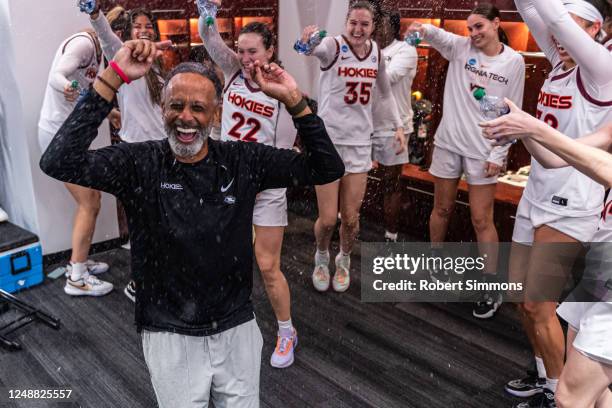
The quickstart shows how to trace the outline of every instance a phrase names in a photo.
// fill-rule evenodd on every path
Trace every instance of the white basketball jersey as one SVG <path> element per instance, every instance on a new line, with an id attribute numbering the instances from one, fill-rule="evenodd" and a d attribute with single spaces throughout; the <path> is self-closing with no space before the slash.
<path id="1" fill-rule="evenodd" d="M 380 61 L 380 51 L 376 43 L 372 40 L 370 51 L 364 58 L 358 58 L 343 36 L 335 37 L 337 51 L 336 56 L 331 65 L 321 68 L 319 95 L 319 109 L 318 113 L 325 123 L 329 135 L 334 144 L 345 145 L 370 145 L 373 131 L 372 110 L 373 91 L 376 85 Z"/>
<path id="2" fill-rule="evenodd" d="M 63 93 L 55 90 L 48 83 L 47 85 L 39 122 L 39 127 L 49 132 L 53 133 L 57 132 L 74 108 L 77 101 L 71 102 L 66 100 Z M 50 72 L 50 75 L 52 75 L 69 42 L 77 38 L 86 39 L 92 42 L 92 55 L 83 56 L 85 62 L 71 75 L 67 79 L 71 81 L 77 80 L 80 89 L 89 89 L 96 78 L 102 60 L 101 55 L 97 55 L 97 49 L 94 41 L 90 34 L 82 32 L 74 35 L 65 40 L 58 49 L 54 58 Z"/>
<path id="3" fill-rule="evenodd" d="M 262 143 L 271 146 L 284 146 L 286 143 L 279 143 L 276 136 L 280 109 L 280 102 L 266 95 L 243 77 L 242 72 L 238 71 L 228 82 L 224 94 L 221 137 L 222 141 L 238 141 Z M 285 138 L 290 136 L 295 138 L 295 134 L 291 135 L 278 135 Z"/>
<path id="4" fill-rule="evenodd" d="M 604 100 L 595 99 L 586 90 L 580 72 L 580 66 L 564 72 L 560 63 L 551 71 L 540 92 L 537 108 L 537 117 L 566 135 L 575 139 L 593 132 L 612 121 L 612 95 L 604 95 Z M 545 169 L 532 157 L 530 176 L 523 196 L 534 205 L 550 212 L 576 217 L 599 214 L 604 197 L 604 188 L 598 183 L 571 167 L 556 169 Z"/>

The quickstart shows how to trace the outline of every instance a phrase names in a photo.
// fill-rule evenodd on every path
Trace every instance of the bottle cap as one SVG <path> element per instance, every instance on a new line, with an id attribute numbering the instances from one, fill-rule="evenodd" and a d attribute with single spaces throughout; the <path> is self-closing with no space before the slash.
<path id="1" fill-rule="evenodd" d="M 479 101 L 482 99 L 486 96 L 486 92 L 484 88 L 480 88 L 479 86 L 473 93 L 474 98 Z"/>
<path id="2" fill-rule="evenodd" d="M 73 80 L 71 83 L 71 87 L 74 89 L 77 89 L 79 86 L 79 84 L 77 80 Z"/>
<path id="3" fill-rule="evenodd" d="M 214 18 L 211 16 L 207 16 L 205 20 L 207 26 L 212 26 L 214 23 Z"/>
<path id="4" fill-rule="evenodd" d="M 319 32 L 319 36 L 321 39 L 327 36 L 327 31 L 325 30 L 320 30 Z"/>

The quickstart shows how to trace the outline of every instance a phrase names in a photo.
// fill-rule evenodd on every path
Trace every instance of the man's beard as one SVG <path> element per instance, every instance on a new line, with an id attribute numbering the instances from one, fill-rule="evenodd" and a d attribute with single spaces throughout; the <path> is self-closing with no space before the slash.
<path id="1" fill-rule="evenodd" d="M 188 144 L 183 143 L 178 139 L 176 127 L 194 128 L 191 126 L 186 126 L 180 122 L 171 124 L 165 124 L 165 130 L 167 134 L 170 147 L 172 151 L 177 157 L 184 158 L 188 158 L 196 156 L 202 149 L 211 132 L 211 126 L 202 127 L 197 130 L 194 141 Z"/>

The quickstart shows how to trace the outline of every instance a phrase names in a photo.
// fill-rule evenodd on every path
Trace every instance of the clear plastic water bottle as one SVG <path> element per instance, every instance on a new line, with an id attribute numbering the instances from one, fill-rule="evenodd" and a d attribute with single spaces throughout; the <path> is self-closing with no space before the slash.
<path id="1" fill-rule="evenodd" d="M 73 80 L 71 83 L 71 88 L 76 89 L 74 90 L 79 90 L 79 95 L 76 101 L 76 103 L 79 103 L 84 97 L 87 94 L 88 90 L 89 89 L 81 88 L 80 87 L 79 83 L 77 80 Z"/>
<path id="2" fill-rule="evenodd" d="M 296 50 L 299 54 L 303 54 L 308 55 L 313 51 L 315 47 L 319 45 L 325 36 L 326 38 L 327 32 L 324 30 L 318 30 L 311 34 L 309 38 L 307 43 L 305 43 L 300 39 L 297 40 L 294 45 L 294 50 Z"/>
<path id="3" fill-rule="evenodd" d="M 474 95 L 475 99 L 479 101 L 480 105 L 480 109 L 482 113 L 485 118 L 491 120 L 497 118 L 510 112 L 509 106 L 504 102 L 503 98 L 495 96 L 489 96 L 483 88 L 479 88 L 474 91 Z"/>
<path id="4" fill-rule="evenodd" d="M 79 8 L 81 12 L 91 15 L 94 11 L 96 8 L 96 0 L 79 0 L 78 3 Z"/>
<path id="5" fill-rule="evenodd" d="M 197 0 L 197 5 L 200 15 L 205 18 L 205 22 L 207 26 L 213 26 L 214 22 L 217 15 L 218 9 L 217 5 L 208 0 Z"/>
<path id="6" fill-rule="evenodd" d="M 419 45 L 422 40 L 420 31 L 416 31 L 411 33 L 406 36 L 405 41 L 410 45 L 415 47 Z"/>

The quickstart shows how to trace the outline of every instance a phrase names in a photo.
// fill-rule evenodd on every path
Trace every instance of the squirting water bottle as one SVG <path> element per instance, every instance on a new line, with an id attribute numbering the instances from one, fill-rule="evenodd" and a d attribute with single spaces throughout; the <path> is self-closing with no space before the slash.
<path id="1" fill-rule="evenodd" d="M 480 109 L 482 113 L 485 118 L 491 120 L 497 118 L 510 112 L 509 106 L 504 102 L 503 98 L 495 96 L 489 96 L 483 88 L 477 88 L 473 94 L 476 100 L 478 100 L 480 104 Z"/>
<path id="2" fill-rule="evenodd" d="M 208 0 L 197 0 L 197 5 L 200 15 L 205 18 L 205 22 L 208 27 L 213 26 L 218 10 L 218 6 L 210 1 Z"/>
<path id="3" fill-rule="evenodd" d="M 81 12 L 91 15 L 94 11 L 96 8 L 96 0 L 79 0 L 78 3 L 79 8 Z"/>
<path id="4" fill-rule="evenodd" d="M 410 45 L 415 47 L 419 45 L 422 41 L 421 34 L 419 31 L 414 31 L 406 36 L 405 41 Z"/>
<path id="5" fill-rule="evenodd" d="M 294 50 L 301 54 L 309 55 L 321 42 L 325 38 L 328 33 L 324 30 L 318 30 L 311 34 L 307 42 L 305 43 L 300 39 L 297 40 L 294 45 Z"/>
<path id="6" fill-rule="evenodd" d="M 76 101 L 76 103 L 79 103 L 84 97 L 87 94 L 88 90 L 84 88 L 80 88 L 79 82 L 77 80 L 73 80 L 71 83 L 71 88 L 76 89 L 74 90 L 79 90 L 79 95 Z"/>

